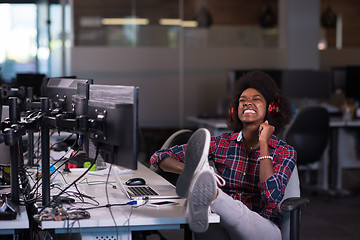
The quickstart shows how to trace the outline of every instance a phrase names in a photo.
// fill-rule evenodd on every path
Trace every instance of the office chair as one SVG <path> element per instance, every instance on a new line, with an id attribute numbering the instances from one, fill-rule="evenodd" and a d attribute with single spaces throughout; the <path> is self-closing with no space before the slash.
<path id="1" fill-rule="evenodd" d="M 194 131 L 192 131 L 188 129 L 181 129 L 172 134 L 165 142 L 162 146 L 161 149 L 166 149 L 176 145 L 181 145 L 186 143 L 189 139 L 193 132 Z M 175 186 L 179 175 L 174 173 L 166 172 L 160 169 L 161 168 L 156 168 L 152 166 L 150 166 L 150 170 L 151 169 Z"/>
<path id="2" fill-rule="evenodd" d="M 309 203 L 309 199 L 300 197 L 300 183 L 299 179 L 298 170 L 296 165 L 289 180 L 284 193 L 283 201 L 279 204 L 279 208 L 282 215 L 281 228 L 282 240 L 299 240 L 299 230 L 301 213 L 301 209 L 305 207 Z"/>
<path id="3" fill-rule="evenodd" d="M 329 121 L 329 113 L 324 107 L 318 106 L 310 106 L 302 109 L 296 114 L 291 122 L 284 132 L 284 140 L 290 145 L 294 147 L 297 152 L 297 162 L 300 171 L 305 168 L 306 172 L 305 178 L 305 183 L 310 183 L 310 165 L 319 161 L 324 153 L 327 147 L 330 132 Z M 327 170 L 325 165 L 322 170 L 325 177 L 324 177 L 323 181 L 327 181 Z M 318 191 L 322 191 L 326 189 L 314 188 Z M 308 186 L 306 187 L 311 188 L 314 190 L 313 186 Z"/>

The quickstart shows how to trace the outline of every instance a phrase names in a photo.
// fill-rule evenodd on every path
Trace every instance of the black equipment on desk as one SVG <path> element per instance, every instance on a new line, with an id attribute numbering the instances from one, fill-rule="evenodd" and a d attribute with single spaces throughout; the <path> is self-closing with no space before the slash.
<path id="1" fill-rule="evenodd" d="M 60 109 L 64 112 L 73 112 L 73 96 L 78 94 L 79 83 L 88 84 L 92 84 L 94 80 L 90 79 L 80 79 L 74 78 L 76 79 L 66 78 L 48 78 L 46 86 L 42 90 L 42 96 L 47 97 L 52 101 L 51 107 L 52 109 L 56 108 Z"/>
<path id="2" fill-rule="evenodd" d="M 96 85 L 94 84 L 90 86 L 88 109 L 88 114 L 89 118 L 103 121 L 103 124 L 101 128 L 90 129 L 90 139 L 93 145 L 93 147 L 89 149 L 90 157 L 91 158 L 94 151 L 94 146 L 99 147 L 100 151 L 100 157 L 106 162 L 131 169 L 137 169 L 138 139 L 138 87 L 130 86 L 108 85 Z"/>
<path id="3" fill-rule="evenodd" d="M 0 208 L 0 220 L 11 220 L 16 219 L 17 213 L 18 212 L 17 208 L 18 208 L 10 199 L 6 198 L 5 199 L 2 204 Z"/>
<path id="4" fill-rule="evenodd" d="M 51 203 L 50 196 L 50 141 L 49 137 L 50 129 L 54 129 L 75 132 L 82 137 L 84 145 L 90 142 L 99 152 L 102 160 L 113 164 L 132 169 L 137 169 L 138 139 L 138 88 L 133 86 L 105 85 L 92 85 L 92 80 L 52 78 L 48 80 L 45 91 L 48 97 L 41 97 L 39 102 L 30 101 L 28 105 L 35 108 L 36 113 L 24 121 L 20 121 L 17 112 L 16 98 L 10 98 L 10 125 L 5 128 L 3 133 L 0 137 L 0 141 L 10 146 L 11 160 L 11 198 L 16 205 L 19 201 L 19 168 L 23 169 L 24 165 L 22 157 L 23 153 L 20 142 L 23 135 L 30 131 L 41 131 L 42 179 L 42 204 L 44 208 Z M 91 160 L 90 152 L 85 151 Z"/>

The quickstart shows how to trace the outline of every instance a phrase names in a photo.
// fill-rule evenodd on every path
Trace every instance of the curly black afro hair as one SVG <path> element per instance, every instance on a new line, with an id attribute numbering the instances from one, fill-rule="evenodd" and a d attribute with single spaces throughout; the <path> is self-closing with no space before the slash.
<path id="1" fill-rule="evenodd" d="M 245 74 L 237 81 L 235 83 L 232 97 L 229 108 L 229 112 L 228 125 L 231 130 L 235 132 L 242 131 L 243 125 L 238 116 L 238 108 L 240 95 L 247 89 L 250 88 L 256 89 L 258 91 L 262 94 L 266 101 L 267 107 L 267 112 L 264 120 L 268 120 L 270 124 L 275 127 L 275 134 L 279 132 L 290 120 L 292 115 L 289 100 L 282 96 L 279 88 L 274 80 L 267 74 L 261 71 L 253 71 Z M 274 102 L 277 104 L 279 111 L 275 113 L 269 113 L 269 105 Z"/>

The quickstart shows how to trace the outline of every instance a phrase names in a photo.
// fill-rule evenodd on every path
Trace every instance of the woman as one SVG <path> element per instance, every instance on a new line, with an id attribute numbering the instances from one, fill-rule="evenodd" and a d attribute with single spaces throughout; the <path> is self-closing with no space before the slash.
<path id="1" fill-rule="evenodd" d="M 244 75 L 236 82 L 230 108 L 228 125 L 232 132 L 215 137 L 210 137 L 207 130 L 201 129 L 195 132 L 187 145 L 175 146 L 169 149 L 156 152 L 151 159 L 152 164 L 164 170 L 181 174 L 176 187 L 179 196 L 188 198 L 187 205 L 187 214 L 190 227 L 194 232 L 204 232 L 208 229 L 207 212 L 209 208 L 220 216 L 220 224 L 231 239 L 281 239 L 280 224 L 281 216 L 277 206 L 282 199 L 288 181 L 296 163 L 296 153 L 294 149 L 283 141 L 277 138 L 274 134 L 280 131 L 283 126 L 289 122 L 291 115 L 289 102 L 281 96 L 280 91 L 275 82 L 270 76 L 257 70 Z M 219 175 L 225 182 L 218 181 L 217 187 L 215 175 Z M 214 170 L 208 165 L 207 160 L 211 160 L 214 164 Z"/>

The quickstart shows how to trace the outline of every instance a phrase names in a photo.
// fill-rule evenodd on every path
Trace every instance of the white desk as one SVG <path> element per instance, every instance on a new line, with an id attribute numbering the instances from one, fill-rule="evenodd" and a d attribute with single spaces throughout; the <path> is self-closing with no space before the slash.
<path id="1" fill-rule="evenodd" d="M 109 239 L 131 239 L 131 232 L 144 230 L 179 229 L 182 224 L 186 224 L 185 213 L 181 210 L 185 199 L 174 199 L 180 203 L 177 205 L 159 208 L 150 207 L 145 205 L 139 208 L 133 208 L 130 206 L 111 207 L 115 219 L 118 231 L 118 238 L 114 223 L 110 214 L 109 209 L 104 208 L 89 210 L 91 215 L 90 219 L 75 221 L 42 221 L 40 227 L 44 230 L 55 230 L 55 233 L 61 233 L 80 232 L 83 239 Z M 146 167 L 139 163 L 137 171 L 132 174 L 128 174 L 128 178 L 137 177 L 145 178 L 149 184 L 170 184 L 164 179 Z M 105 184 L 93 186 L 84 183 L 78 185 L 80 190 L 86 194 L 95 197 L 98 202 L 102 205 L 107 204 L 105 193 Z M 129 201 L 119 189 L 114 189 L 108 184 L 109 200 L 111 204 L 122 203 Z M 86 177 L 91 181 L 105 181 L 106 177 L 86 174 Z M 74 171 L 65 177 L 69 183 L 81 173 Z M 209 218 L 209 222 L 216 223 L 220 221 L 219 216 L 215 214 L 210 214 Z M 73 225 L 72 229 L 68 229 L 68 225 Z M 115 182 L 111 175 L 110 181 Z M 83 207 L 89 207 L 89 205 L 83 205 Z"/>
<path id="2" fill-rule="evenodd" d="M 28 217 L 25 206 L 20 206 L 19 209 L 16 219 L 12 220 L 0 220 L 0 235 L 13 235 L 13 239 L 17 239 L 16 234 L 17 230 L 29 229 L 29 222 Z"/>
<path id="3" fill-rule="evenodd" d="M 332 179 L 331 186 L 337 190 L 341 190 L 343 186 L 342 185 L 342 170 L 355 168 L 360 169 L 360 160 L 358 155 L 357 157 L 356 151 L 359 147 L 357 141 L 359 136 L 353 135 L 354 132 L 349 130 L 360 127 L 360 119 L 354 119 L 349 121 L 345 121 L 341 118 L 331 118 L 330 125 L 332 130 L 331 135 L 331 147 L 330 162 L 332 165 L 332 175 L 334 176 Z"/>

